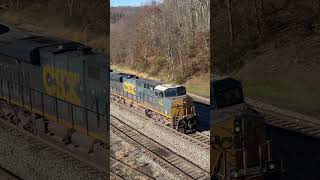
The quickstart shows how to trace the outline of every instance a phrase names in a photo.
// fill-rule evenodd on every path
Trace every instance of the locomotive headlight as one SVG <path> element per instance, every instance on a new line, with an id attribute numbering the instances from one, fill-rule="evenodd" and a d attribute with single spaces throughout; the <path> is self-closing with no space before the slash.
<path id="1" fill-rule="evenodd" d="M 231 178 L 238 178 L 239 176 L 239 174 L 238 170 L 231 170 L 230 174 Z"/>
<path id="2" fill-rule="evenodd" d="M 240 133 L 242 129 L 241 130 L 242 126 L 242 119 L 238 117 L 238 119 L 237 117 L 234 121 L 234 132 L 236 133 Z"/>
<path id="3" fill-rule="evenodd" d="M 240 131 L 240 127 L 235 127 L 235 132 L 239 133 Z"/>
<path id="4" fill-rule="evenodd" d="M 281 167 L 281 162 L 275 161 L 269 161 L 267 162 L 266 163 L 266 168 L 267 172 L 273 172 L 278 170 L 281 169 L 282 165 Z"/>
<path id="5" fill-rule="evenodd" d="M 275 169 L 275 165 L 272 163 L 269 164 L 269 169 L 271 170 Z"/>

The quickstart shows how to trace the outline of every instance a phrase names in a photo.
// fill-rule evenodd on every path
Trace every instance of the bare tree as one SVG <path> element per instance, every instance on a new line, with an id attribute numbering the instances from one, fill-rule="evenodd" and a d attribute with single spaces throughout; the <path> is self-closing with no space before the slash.
<path id="1" fill-rule="evenodd" d="M 74 4 L 75 0 L 66 0 L 67 2 L 67 3 L 69 10 L 69 16 L 72 17 Z"/>
<path id="2" fill-rule="evenodd" d="M 231 46 L 233 46 L 234 36 L 233 29 L 232 14 L 232 7 L 230 3 L 230 0 L 226 0 L 228 11 L 228 16 L 229 28 L 230 38 L 230 42 Z"/>

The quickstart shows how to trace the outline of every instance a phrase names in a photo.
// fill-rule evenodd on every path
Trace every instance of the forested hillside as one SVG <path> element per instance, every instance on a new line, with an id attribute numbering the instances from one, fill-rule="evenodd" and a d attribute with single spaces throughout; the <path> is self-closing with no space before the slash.
<path id="1" fill-rule="evenodd" d="M 213 49 L 214 49 L 213 64 L 214 73 L 234 76 L 242 81 L 245 87 L 245 91 L 246 95 L 265 102 L 296 111 L 313 115 L 319 117 L 320 97 L 320 23 L 320 1 L 316 0 L 292 1 L 294 0 L 243 0 L 239 1 L 229 0 L 216 0 L 212 2 L 214 17 L 212 22 L 214 42 Z"/>
<path id="2" fill-rule="evenodd" d="M 193 76 L 209 72 L 209 59 L 210 43 L 209 35 L 210 13 L 209 0 L 165 0 L 160 4 L 150 4 L 137 8 L 111 8 L 111 59 L 113 65 L 124 66 L 155 76 L 168 81 L 182 83 L 189 79 Z"/>

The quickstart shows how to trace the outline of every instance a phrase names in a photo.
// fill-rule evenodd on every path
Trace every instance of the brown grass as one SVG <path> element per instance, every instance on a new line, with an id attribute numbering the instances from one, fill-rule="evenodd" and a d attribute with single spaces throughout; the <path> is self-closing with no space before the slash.
<path id="1" fill-rule="evenodd" d="M 260 50 L 259 54 L 256 56 L 248 58 L 249 63 L 236 74 L 234 75 L 242 80 L 245 88 L 245 92 L 247 96 L 281 107 L 293 110 L 320 118 L 320 45 L 319 41 L 320 37 L 316 35 L 304 35 L 292 33 L 288 33 L 286 37 L 275 37 L 277 40 Z M 280 40 L 283 44 L 279 43 Z"/>

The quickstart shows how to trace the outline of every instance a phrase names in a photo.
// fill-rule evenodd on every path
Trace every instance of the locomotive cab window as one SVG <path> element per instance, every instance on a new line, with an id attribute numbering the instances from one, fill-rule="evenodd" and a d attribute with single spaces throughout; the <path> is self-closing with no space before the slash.
<path id="1" fill-rule="evenodd" d="M 99 80 L 100 80 L 100 69 L 96 66 L 88 66 L 88 77 L 92 79 Z"/>
<path id="2" fill-rule="evenodd" d="M 233 88 L 235 89 L 230 89 L 223 91 L 217 93 L 216 100 L 217 106 L 221 108 L 229 106 L 233 106 L 234 105 L 243 103 L 243 97 L 242 92 L 240 88 Z"/>
<path id="3" fill-rule="evenodd" d="M 177 93 L 175 88 L 169 88 L 171 89 L 167 89 L 165 92 L 165 96 L 168 97 L 172 97 L 177 96 Z"/>
<path id="4" fill-rule="evenodd" d="M 178 96 L 181 96 L 186 94 L 186 88 L 182 86 L 177 88 L 177 92 Z"/>
<path id="5" fill-rule="evenodd" d="M 164 97 L 164 92 L 160 91 L 156 91 L 155 93 L 155 97 L 162 98 Z"/>

